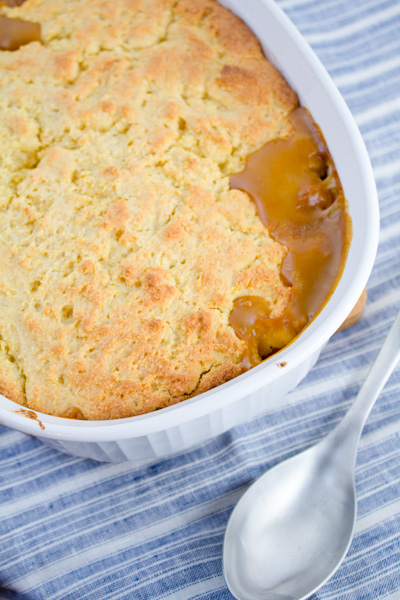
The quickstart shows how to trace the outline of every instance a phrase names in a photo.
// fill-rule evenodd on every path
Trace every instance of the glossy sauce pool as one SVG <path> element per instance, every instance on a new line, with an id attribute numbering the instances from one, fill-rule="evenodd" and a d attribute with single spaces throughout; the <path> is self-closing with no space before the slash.
<path id="1" fill-rule="evenodd" d="M 26 21 L 19 19 L 12 19 L 5 16 L 0 16 L 0 50 L 9 51 L 14 51 L 23 45 L 25 45 L 33 41 L 41 41 L 41 29 L 40 24 Z M 22 5 L 25 0 L 0 0 L 0 8 L 3 6 L 14 7 Z"/>
<path id="2" fill-rule="evenodd" d="M 292 289 L 289 303 L 284 313 L 277 317 L 270 317 L 271 307 L 267 300 L 259 296 L 243 296 L 236 299 L 229 320 L 237 335 L 247 343 L 247 350 L 243 359 L 243 367 L 248 368 L 290 343 L 324 306 L 334 289 L 343 270 L 351 236 L 351 221 L 346 209 L 346 202 L 337 173 L 321 132 L 306 109 L 301 107 L 292 112 L 289 117 L 293 130 L 286 139 L 274 139 L 248 157 L 245 170 L 230 177 L 231 188 L 247 192 L 255 202 L 259 217 L 274 240 L 283 244 L 288 250 L 281 267 L 281 280 Z"/>

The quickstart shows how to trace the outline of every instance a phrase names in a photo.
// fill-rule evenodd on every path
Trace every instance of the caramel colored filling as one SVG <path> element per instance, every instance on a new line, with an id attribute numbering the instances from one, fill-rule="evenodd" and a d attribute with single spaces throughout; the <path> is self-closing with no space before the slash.
<path id="1" fill-rule="evenodd" d="M 75 407 L 71 407 L 67 409 L 60 415 L 62 418 L 66 418 L 80 420 L 84 420 L 85 418 L 82 412 L 79 408 Z"/>
<path id="2" fill-rule="evenodd" d="M 333 291 L 343 269 L 351 234 L 351 222 L 346 210 L 346 203 L 338 176 L 321 132 L 305 108 L 298 108 L 289 115 L 293 129 L 288 138 L 270 141 L 259 150 L 249 156 L 244 171 L 230 177 L 231 188 L 246 191 L 255 202 L 260 219 L 268 229 L 272 238 L 286 246 L 288 251 L 281 268 L 281 280 L 291 288 L 290 302 L 284 313 L 275 317 L 272 308 L 266 300 L 257 296 L 240 297 L 235 300 L 229 321 L 239 338 L 247 342 L 247 351 L 243 361 L 244 368 L 249 368 L 289 343 L 313 318 L 322 308 Z"/>
<path id="3" fill-rule="evenodd" d="M 41 29 L 40 24 L 21 20 L 19 19 L 10 19 L 4 16 L 0 16 L 0 50 L 7 50 L 11 51 L 16 50 L 21 46 L 29 43 L 33 41 L 41 41 Z"/>
<path id="4" fill-rule="evenodd" d="M 23 3 L 24 5 L 25 0 L 0 0 L 0 7 L 3 6 L 14 7 L 21 6 Z"/>

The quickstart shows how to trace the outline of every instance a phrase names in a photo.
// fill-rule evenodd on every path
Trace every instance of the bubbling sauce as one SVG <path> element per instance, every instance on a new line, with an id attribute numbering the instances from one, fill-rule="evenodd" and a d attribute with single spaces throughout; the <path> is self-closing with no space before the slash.
<path id="1" fill-rule="evenodd" d="M 334 289 L 343 269 L 351 235 L 351 222 L 346 209 L 346 203 L 339 178 L 321 132 L 306 109 L 301 106 L 289 115 L 293 132 L 285 139 L 274 139 L 248 157 L 245 170 L 230 177 L 231 188 L 247 192 L 254 201 L 260 218 L 274 240 L 286 246 L 288 250 L 281 267 L 281 278 L 284 284 L 291 288 L 291 296 L 286 311 L 278 317 L 271 316 L 271 308 L 267 300 L 259 296 L 245 296 L 236 298 L 229 320 L 237 336 L 247 343 L 247 350 L 243 359 L 243 367 L 248 368 L 290 343 L 324 306 Z"/>
<path id="2" fill-rule="evenodd" d="M 33 41 L 41 41 L 41 29 L 40 24 L 17 19 L 11 19 L 4 16 L 0 16 L 0 50 L 5 50 L 12 51 L 16 50 L 21 46 L 29 43 Z"/>

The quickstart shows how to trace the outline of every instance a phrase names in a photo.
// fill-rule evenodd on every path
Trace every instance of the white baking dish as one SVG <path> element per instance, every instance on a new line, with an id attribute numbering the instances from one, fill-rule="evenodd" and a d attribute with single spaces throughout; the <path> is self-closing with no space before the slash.
<path id="1" fill-rule="evenodd" d="M 348 109 L 329 76 L 309 46 L 281 10 L 270 0 L 222 0 L 222 4 L 237 13 L 250 27 L 261 41 L 266 55 L 280 70 L 298 94 L 302 104 L 308 108 L 321 128 L 338 170 L 348 202 L 353 223 L 353 237 L 345 270 L 337 288 L 325 308 L 294 343 L 247 373 L 213 390 L 174 406 L 145 415 L 110 421 L 75 421 L 37 413 L 37 421 L 20 412 L 20 406 L 0 395 L 0 421 L 9 427 L 38 437 L 43 441 L 60 450 L 74 455 L 115 462 L 127 460 L 141 463 L 185 450 L 271 409 L 279 399 L 296 386 L 314 364 L 323 346 L 344 320 L 355 304 L 365 286 L 374 262 L 378 242 L 379 222 L 378 203 L 372 170 L 362 138 Z"/>

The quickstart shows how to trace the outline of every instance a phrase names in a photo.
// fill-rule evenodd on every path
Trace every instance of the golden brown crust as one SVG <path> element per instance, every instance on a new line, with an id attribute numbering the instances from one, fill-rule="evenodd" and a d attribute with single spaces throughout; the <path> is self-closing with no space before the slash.
<path id="1" fill-rule="evenodd" d="M 272 302 L 277 315 L 286 306 L 288 293 L 278 274 L 286 249 L 270 239 L 246 193 L 229 189 L 229 174 L 242 170 L 246 156 L 272 138 L 289 133 L 288 112 L 297 105 L 296 96 L 262 54 L 258 41 L 237 17 L 212 0 L 29 0 L 19 8 L 0 7 L 0 13 L 41 23 L 43 44 L 31 43 L 14 52 L 0 52 L 0 135 L 3 151 L 0 160 L 0 332 L 8 351 L 0 353 L 0 390 L 10 398 L 39 411 L 59 416 L 73 406 L 89 419 L 121 418 L 165 407 L 212 388 L 240 374 L 244 346 L 227 322 L 235 297 L 256 292 Z"/>
<path id="2" fill-rule="evenodd" d="M 25 396 L 24 389 L 25 385 L 23 377 L 19 371 L 17 363 L 14 356 L 11 353 L 8 345 L 0 335 L 0 393 L 11 400 L 18 403 L 23 404 L 25 403 Z"/>

